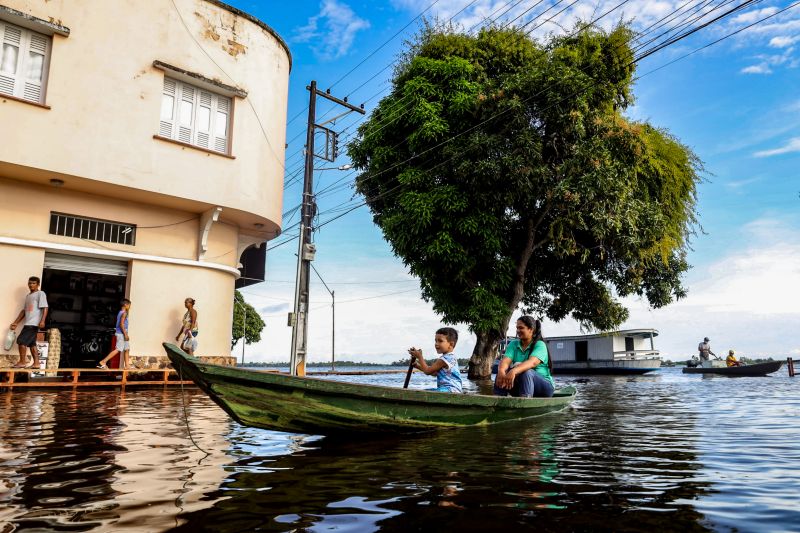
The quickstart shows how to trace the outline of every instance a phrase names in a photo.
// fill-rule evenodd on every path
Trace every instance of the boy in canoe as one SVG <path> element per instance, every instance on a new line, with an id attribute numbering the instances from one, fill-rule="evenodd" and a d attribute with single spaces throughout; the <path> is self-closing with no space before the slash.
<path id="1" fill-rule="evenodd" d="M 440 356 L 429 366 L 423 357 L 422 350 L 412 347 L 407 351 L 415 360 L 415 366 L 427 375 L 437 375 L 437 386 L 436 391 L 445 392 L 462 393 L 462 382 L 457 360 L 453 352 L 458 339 L 458 333 L 454 328 L 444 327 L 437 330 L 435 336 L 435 349 Z"/>

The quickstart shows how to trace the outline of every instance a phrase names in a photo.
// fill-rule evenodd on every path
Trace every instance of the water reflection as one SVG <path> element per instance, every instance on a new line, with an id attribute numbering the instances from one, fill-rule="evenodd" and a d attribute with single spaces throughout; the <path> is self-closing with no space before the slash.
<path id="1" fill-rule="evenodd" d="M 320 531 L 493 530 L 504 528 L 555 530 L 791 530 L 800 520 L 796 496 L 800 491 L 800 426 L 795 415 L 800 406 L 795 382 L 789 378 L 710 380 L 663 370 L 652 377 L 571 379 L 580 391 L 572 410 L 521 424 L 460 430 L 413 437 L 374 439 L 355 435 L 339 440 L 258 430 L 237 425 L 196 389 L 126 390 L 20 391 L 0 393 L 0 480 L 0 530 L 227 531 Z M 371 379 L 402 380 L 402 376 Z"/>
<path id="2" fill-rule="evenodd" d="M 212 453 L 207 457 L 188 441 L 180 397 L 173 391 L 69 391 L 54 392 L 27 391 L 4 394 L 6 410 L 0 426 L 0 475 L 4 480 L 4 490 L 0 495 L 0 523 L 12 524 L 16 528 L 34 528 L 85 531 L 113 524 L 115 530 L 127 529 L 140 530 L 144 524 L 157 532 L 178 525 L 177 515 L 207 505 L 199 501 L 207 490 L 218 487 L 225 475 L 220 465 L 228 460 L 224 452 L 227 446 L 223 436 L 229 429 L 230 422 L 225 415 L 210 409 L 204 396 L 195 391 L 187 395 L 187 411 L 192 423 L 193 437 Z"/>
<path id="3" fill-rule="evenodd" d="M 614 529 L 675 526 L 676 514 L 688 529 L 695 528 L 702 515 L 693 510 L 690 501 L 701 496 L 709 484 L 690 481 L 698 468 L 691 446 L 692 419 L 684 420 L 678 428 L 668 425 L 664 429 L 631 435 L 627 419 L 630 415 L 630 397 L 620 402 L 588 403 L 563 416 L 550 416 L 524 424 L 461 430 L 411 438 L 364 441 L 356 437 L 344 440 L 318 439 L 299 442 L 297 450 L 289 455 L 251 455 L 240 452 L 257 448 L 264 432 L 236 426 L 229 438 L 238 459 L 227 468 L 231 475 L 212 497 L 218 500 L 211 508 L 181 516 L 187 521 L 178 531 L 202 530 L 235 531 L 258 529 L 270 531 L 349 529 L 360 531 L 386 531 L 441 528 L 494 529 L 502 524 L 595 529 L 614 515 Z M 644 414 L 643 423 L 658 422 L 663 413 Z"/>

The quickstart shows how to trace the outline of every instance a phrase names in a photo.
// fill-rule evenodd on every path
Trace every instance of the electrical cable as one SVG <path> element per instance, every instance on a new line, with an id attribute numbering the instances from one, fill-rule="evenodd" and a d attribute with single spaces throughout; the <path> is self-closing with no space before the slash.
<path id="1" fill-rule="evenodd" d="M 473 130 L 487 122 L 504 114 L 509 110 L 506 110 L 491 117 L 473 127 L 458 134 L 439 144 L 409 158 L 408 159 L 381 171 L 372 176 L 367 176 L 367 179 L 377 177 L 381 173 L 386 172 L 419 157 L 425 153 L 440 146 L 445 143 Z M 318 227 L 321 227 L 338 219 L 367 204 L 368 201 L 372 201 L 388 194 L 396 190 L 398 186 L 396 187 L 363 201 L 358 204 L 348 208 L 342 213 L 321 223 Z M 724 37 L 719 39 L 681 57 L 687 57 L 693 53 L 706 48 L 759 23 L 778 14 L 776 13 L 772 15 L 736 31 Z M 706 27 L 712 23 L 721 19 L 757 1 L 758 0 L 749 0 L 741 5 L 724 13 L 724 14 L 714 18 L 712 22 L 704 23 L 702 27 Z M 698 28 L 692 31 L 688 31 L 675 39 L 671 39 L 670 45 L 675 43 L 685 38 L 702 28 Z M 645 56 L 633 59 L 632 64 L 637 62 L 646 57 L 656 52 L 648 50 Z M 432 168 L 436 168 L 453 160 L 456 156 L 451 157 L 451 158 L 441 162 Z M 800 1 L 784 9 L 778 13 L 783 12 L 796 6 Z M 571 98 L 581 93 L 577 93 L 568 96 Z M 647 73 L 648 74 L 666 66 L 666 65 Z M 667 46 L 664 46 L 655 51 L 661 50 Z M 678 60 L 674 60 L 667 64 L 671 64 Z M 526 101 L 533 97 L 529 97 Z M 323 211 L 322 214 L 328 211 Z M 581 92 L 586 89 L 585 87 Z"/>

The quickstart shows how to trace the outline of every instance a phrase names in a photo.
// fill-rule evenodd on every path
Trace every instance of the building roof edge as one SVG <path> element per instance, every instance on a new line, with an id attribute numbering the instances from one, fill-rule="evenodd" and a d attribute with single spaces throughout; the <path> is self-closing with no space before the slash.
<path id="1" fill-rule="evenodd" d="M 293 61 L 291 52 L 285 40 L 270 26 L 256 17 L 226 3 L 219 0 L 204 0 L 207 2 L 244 18 L 255 24 L 270 33 L 279 43 L 284 49 L 287 55 L 289 62 L 289 70 L 291 71 Z"/>

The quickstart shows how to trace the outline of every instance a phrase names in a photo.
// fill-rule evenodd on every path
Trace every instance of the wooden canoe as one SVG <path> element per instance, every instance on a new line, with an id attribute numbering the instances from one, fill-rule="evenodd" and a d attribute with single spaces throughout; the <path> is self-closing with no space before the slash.
<path id="1" fill-rule="evenodd" d="M 688 374 L 708 374 L 734 376 L 744 377 L 751 376 L 764 376 L 779 370 L 783 363 L 782 361 L 771 361 L 749 365 L 726 367 L 683 367 L 683 373 Z"/>
<path id="2" fill-rule="evenodd" d="M 325 435 L 345 432 L 400 433 L 413 433 L 452 428 L 487 425 L 535 417 L 565 409 L 577 394 L 574 387 L 562 387 L 550 398 L 520 398 L 448 393 L 349 383 L 263 372 L 209 364 L 186 354 L 175 345 L 163 343 L 170 360 L 182 379 L 191 379 L 236 421 L 244 425 L 279 431 Z"/>

